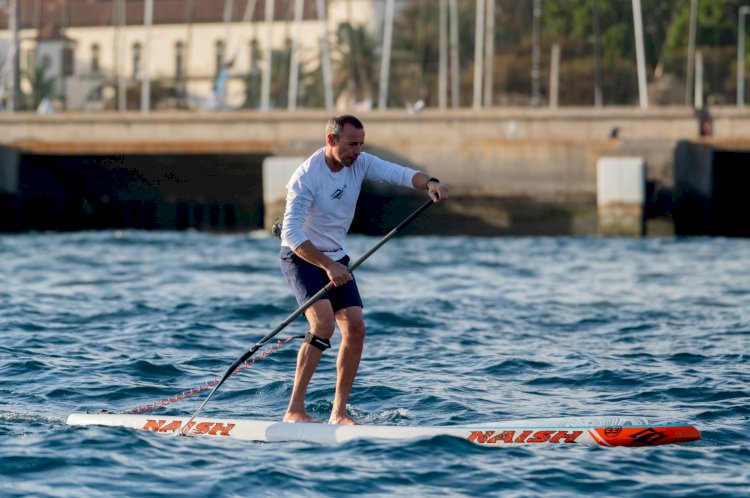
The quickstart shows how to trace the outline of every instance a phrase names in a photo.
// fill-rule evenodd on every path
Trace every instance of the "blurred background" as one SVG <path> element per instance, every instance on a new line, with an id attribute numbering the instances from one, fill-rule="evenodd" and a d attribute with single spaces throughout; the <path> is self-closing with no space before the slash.
<path id="1" fill-rule="evenodd" d="M 283 208 L 283 186 L 293 168 L 322 143 L 324 122 L 332 113 L 356 113 L 364 119 L 372 153 L 431 173 L 453 187 L 455 201 L 422 223 L 424 232 L 452 234 L 750 235 L 750 226 L 742 215 L 750 209 L 749 123 L 745 109 L 746 18 L 750 2 L 721 0 L 629 1 L 569 0 L 0 0 L 0 230 L 112 228 L 242 230 L 265 229 Z M 411 192 L 386 192 L 369 184 L 352 230 L 376 234 L 417 201 Z"/>

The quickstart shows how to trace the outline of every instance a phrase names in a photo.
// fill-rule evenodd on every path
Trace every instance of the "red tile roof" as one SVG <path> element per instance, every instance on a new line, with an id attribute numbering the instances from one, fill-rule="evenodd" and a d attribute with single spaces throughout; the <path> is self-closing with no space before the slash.
<path id="1" fill-rule="evenodd" d="M 57 27 L 67 26 L 71 27 L 106 26 L 113 25 L 115 0 L 18 0 L 22 28 L 36 28 L 51 24 Z M 154 0 L 154 24 L 175 24 L 186 23 L 190 18 L 192 9 L 192 22 L 197 23 L 221 23 L 224 19 L 225 0 Z M 126 20 L 128 25 L 143 25 L 145 0 L 124 0 L 126 7 Z M 291 20 L 294 14 L 294 0 L 275 0 L 274 18 L 278 20 Z M 235 22 L 242 21 L 247 5 L 254 0 L 234 0 L 231 19 Z M 304 0 L 304 19 L 317 19 L 315 0 Z M 266 0 L 257 0 L 253 17 L 253 21 L 261 21 L 265 19 Z M 8 10 L 3 8 L 0 12 L 0 29 L 8 29 Z"/>

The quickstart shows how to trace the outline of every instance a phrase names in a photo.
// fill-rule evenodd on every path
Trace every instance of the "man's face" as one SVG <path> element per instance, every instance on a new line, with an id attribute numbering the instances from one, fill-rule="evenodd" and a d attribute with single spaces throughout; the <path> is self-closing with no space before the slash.
<path id="1" fill-rule="evenodd" d="M 328 140 L 331 145 L 332 153 L 334 159 L 344 166 L 351 166 L 355 162 L 362 150 L 365 138 L 365 134 L 364 129 L 359 129 L 348 123 L 346 123 L 339 138 L 338 142 L 333 143 L 333 136 L 329 136 Z"/>

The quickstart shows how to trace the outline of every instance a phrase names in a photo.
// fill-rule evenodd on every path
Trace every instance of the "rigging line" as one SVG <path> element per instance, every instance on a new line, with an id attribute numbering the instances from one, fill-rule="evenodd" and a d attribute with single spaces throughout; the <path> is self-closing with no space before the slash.
<path id="1" fill-rule="evenodd" d="M 136 407 L 119 413 L 126 414 L 140 414 L 156 410 L 156 409 L 165 408 L 170 405 L 191 397 L 196 394 L 199 394 L 210 389 L 218 384 L 219 380 L 217 377 L 212 380 L 207 381 L 203 384 L 189 390 L 185 390 L 178 394 L 143 406 L 139 405 Z M 243 364 L 236 368 L 232 375 L 236 374 L 250 367 L 257 362 L 280 350 L 282 346 L 295 339 L 303 339 L 305 335 L 291 336 L 285 340 L 278 340 L 276 344 L 271 346 L 267 350 L 263 351 L 257 356 L 253 356 L 251 361 L 245 361 Z"/>

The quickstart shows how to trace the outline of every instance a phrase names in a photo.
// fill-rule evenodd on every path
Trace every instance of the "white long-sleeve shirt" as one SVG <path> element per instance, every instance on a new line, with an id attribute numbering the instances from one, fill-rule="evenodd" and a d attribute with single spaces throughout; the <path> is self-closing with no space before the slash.
<path id="1" fill-rule="evenodd" d="M 413 188 L 412 179 L 417 172 L 413 169 L 389 162 L 367 153 L 361 153 L 354 164 L 337 172 L 332 172 L 325 162 L 325 147 L 314 153 L 296 169 L 287 185 L 286 206 L 281 234 L 282 246 L 287 246 L 293 250 L 307 240 L 333 260 L 339 260 L 345 256 L 344 239 L 353 219 L 356 205 L 363 181 L 368 180 L 393 184 Z"/>

